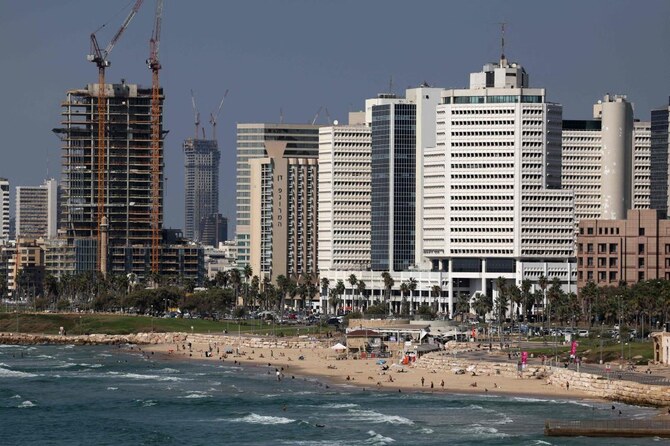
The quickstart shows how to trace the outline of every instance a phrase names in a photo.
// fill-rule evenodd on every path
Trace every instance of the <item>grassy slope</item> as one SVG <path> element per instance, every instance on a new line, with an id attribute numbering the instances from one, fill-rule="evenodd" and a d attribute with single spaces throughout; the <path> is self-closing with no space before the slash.
<path id="1" fill-rule="evenodd" d="M 260 321 L 243 321 L 239 327 L 236 321 L 212 321 L 196 319 L 169 319 L 110 314 L 74 314 L 18 313 L 18 331 L 25 333 L 57 334 L 61 326 L 65 328 L 68 334 L 100 333 L 115 334 L 123 334 L 154 331 L 159 332 L 182 332 L 209 333 L 220 333 L 225 330 L 232 334 L 239 332 L 260 334 L 273 333 L 273 326 L 261 325 Z M 17 313 L 0 313 L 0 332 L 17 332 Z M 288 335 L 314 333 L 319 332 L 319 327 L 299 328 L 299 330 L 293 327 L 274 327 L 274 333 Z M 322 333 L 328 329 L 320 328 Z"/>

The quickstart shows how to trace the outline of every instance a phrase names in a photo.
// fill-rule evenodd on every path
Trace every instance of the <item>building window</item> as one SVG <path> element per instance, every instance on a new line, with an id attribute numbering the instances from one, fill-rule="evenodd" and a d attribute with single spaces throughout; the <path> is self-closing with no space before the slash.
<path id="1" fill-rule="evenodd" d="M 584 272 L 580 271 L 578 273 L 578 280 L 583 280 L 583 273 Z M 670 275 L 670 273 L 666 273 L 666 277 L 668 275 Z"/>
<path id="2" fill-rule="evenodd" d="M 645 258 L 643 257 L 639 257 L 638 260 L 638 267 L 640 268 L 644 268 L 645 264 Z"/>
<path id="3" fill-rule="evenodd" d="M 588 228 L 587 229 L 587 234 L 589 235 L 593 235 L 594 231 L 594 228 L 590 227 Z"/>
<path id="4" fill-rule="evenodd" d="M 612 268 L 617 267 L 618 262 L 618 258 L 614 257 L 610 257 L 612 258 L 609 258 L 609 267 Z"/>
<path id="5" fill-rule="evenodd" d="M 581 253 L 583 252 L 583 245 L 584 244 L 580 243 L 578 245 L 578 252 Z M 670 245 L 666 245 L 666 253 L 668 253 L 667 249 Z"/>
<path id="6" fill-rule="evenodd" d="M 601 268 L 605 268 L 607 265 L 607 259 L 603 257 L 599 257 L 598 260 L 598 267 Z"/>
<path id="7" fill-rule="evenodd" d="M 640 227 L 639 230 L 639 236 L 644 236 L 645 234 L 645 229 L 644 227 Z"/>
<path id="8" fill-rule="evenodd" d="M 616 282 L 617 280 L 617 272 L 615 271 L 610 271 L 609 274 L 609 282 Z"/>
<path id="9" fill-rule="evenodd" d="M 599 243 L 601 244 L 598 244 L 598 253 L 605 253 L 607 249 L 607 244 L 603 243 Z"/>
<path id="10" fill-rule="evenodd" d="M 583 259 L 584 258 L 580 257 L 578 259 L 578 266 L 583 266 Z"/>
<path id="11" fill-rule="evenodd" d="M 592 243 L 588 243 L 587 246 L 587 253 L 593 253 L 594 245 Z"/>
<path id="12" fill-rule="evenodd" d="M 645 248 L 644 250 L 645 245 L 643 244 L 639 244 L 638 247 L 638 254 L 644 254 Z"/>
<path id="13" fill-rule="evenodd" d="M 589 267 L 593 267 L 594 265 L 594 261 L 593 257 L 588 257 L 587 260 L 587 266 Z"/>
<path id="14" fill-rule="evenodd" d="M 617 246 L 617 244 L 613 243 L 609 245 L 609 253 L 612 254 L 617 253 L 618 249 Z"/>
<path id="15" fill-rule="evenodd" d="M 666 244 L 665 247 L 665 254 L 670 254 L 670 244 Z"/>
<path id="16" fill-rule="evenodd" d="M 598 281 L 600 282 L 604 282 L 606 279 L 606 272 L 602 271 L 598 272 Z"/>
<path id="17" fill-rule="evenodd" d="M 587 280 L 592 281 L 593 279 L 593 271 L 587 271 Z"/>
<path id="18" fill-rule="evenodd" d="M 638 281 L 643 281 L 645 280 L 645 276 L 644 271 L 639 271 L 638 274 Z"/>

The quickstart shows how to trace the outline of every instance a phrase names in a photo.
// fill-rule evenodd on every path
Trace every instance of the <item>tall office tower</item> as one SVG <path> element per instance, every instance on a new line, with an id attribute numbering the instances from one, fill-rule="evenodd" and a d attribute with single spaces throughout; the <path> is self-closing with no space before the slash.
<path id="1" fill-rule="evenodd" d="M 219 243 L 226 241 L 228 236 L 228 220 L 220 214 L 211 214 L 201 219 L 199 224 L 200 242 L 202 244 L 208 246 L 218 247 Z"/>
<path id="2" fill-rule="evenodd" d="M 349 125 L 335 125 L 321 128 L 319 133 L 318 196 L 318 271 L 335 270 L 369 270 L 371 261 L 370 250 L 371 222 L 371 128 L 365 124 L 364 113 L 350 113 Z"/>
<path id="3" fill-rule="evenodd" d="M 219 213 L 219 169 L 220 153 L 217 140 L 209 140 L 188 138 L 183 145 L 185 157 L 185 229 L 184 234 L 186 238 L 198 242 L 203 242 L 200 228 L 202 220 Z"/>
<path id="4" fill-rule="evenodd" d="M 37 186 L 17 186 L 16 191 L 16 230 L 17 238 L 26 238 L 30 239 L 45 238 L 54 238 L 57 236 L 58 214 L 58 186 L 56 180 L 51 179 L 45 181 L 43 185 Z"/>
<path id="5" fill-rule="evenodd" d="M 268 155 L 265 149 L 266 141 L 287 141 L 286 156 L 293 157 L 318 157 L 319 125 L 301 124 L 283 124 L 245 123 L 237 125 L 237 153 L 236 172 L 237 176 L 236 193 L 236 238 L 238 246 L 238 267 L 243 268 L 250 262 L 249 240 L 250 236 L 250 195 L 251 189 L 249 160 L 257 158 L 262 158 Z"/>
<path id="6" fill-rule="evenodd" d="M 603 100 L 594 105 L 594 120 L 563 120 L 562 187 L 575 193 L 575 231 L 581 219 L 612 219 L 613 215 L 631 208 L 644 209 L 649 208 L 649 172 L 650 166 L 649 143 L 649 122 L 633 122 L 631 105 L 624 96 L 614 96 L 606 95 Z"/>
<path id="7" fill-rule="evenodd" d="M 0 244 L 9 240 L 10 224 L 10 217 L 9 210 L 10 206 L 9 199 L 9 180 L 0 177 Z"/>
<path id="8" fill-rule="evenodd" d="M 106 84 L 104 94 L 108 124 L 104 165 L 104 212 L 108 220 L 109 270 L 122 271 L 129 269 L 132 262 L 133 246 L 150 246 L 152 238 L 151 123 L 151 89 L 123 82 L 119 84 Z M 64 196 L 63 223 L 69 241 L 76 251 L 76 267 L 77 271 L 97 269 L 98 201 L 97 111 L 98 96 L 98 84 L 89 84 L 85 89 L 69 90 L 62 106 L 62 128 L 53 130 L 61 136 L 63 165 L 62 181 Z M 163 222 L 163 153 L 162 106 L 164 97 L 161 90 L 160 111 L 161 139 L 159 143 L 160 156 L 159 227 Z M 151 262 L 147 256 L 147 272 Z"/>
<path id="9" fill-rule="evenodd" d="M 650 177 L 650 205 L 652 209 L 660 210 L 668 213 L 669 208 L 670 196 L 669 192 L 670 178 L 669 172 L 670 168 L 670 141 L 668 137 L 670 122 L 670 99 L 669 105 L 656 110 L 651 110 L 650 159 L 651 164 Z"/>
<path id="10" fill-rule="evenodd" d="M 262 278 L 267 276 L 272 282 L 280 275 L 298 280 L 303 273 L 312 274 L 317 273 L 317 243 L 318 157 L 296 157 L 289 154 L 286 141 L 268 141 L 264 144 L 268 156 L 250 160 L 250 263 L 254 274 Z"/>
<path id="11" fill-rule="evenodd" d="M 547 102 L 545 89 L 528 88 L 528 75 L 520 65 L 508 62 L 503 56 L 498 64 L 486 64 L 482 72 L 470 74 L 470 89 L 445 90 L 442 94 L 442 104 L 437 107 L 437 146 L 425 154 L 424 213 L 424 255 L 431 260 L 434 270 L 477 274 L 468 276 L 467 281 L 475 280 L 474 289 L 489 291 L 492 278 L 502 273 L 515 273 L 523 271 L 523 262 L 568 261 L 573 255 L 573 193 L 561 190 L 561 105 Z M 454 284 L 448 283 L 450 296 Z"/>
<path id="12" fill-rule="evenodd" d="M 423 209 L 422 205 L 423 183 L 423 157 L 424 151 L 435 146 L 435 108 L 440 101 L 441 88 L 432 88 L 425 85 L 407 90 L 405 98 L 398 98 L 392 94 L 381 94 L 377 98 L 366 100 L 366 120 L 371 124 L 372 170 L 372 225 L 371 266 L 373 270 L 405 271 L 422 263 L 422 231 Z"/>

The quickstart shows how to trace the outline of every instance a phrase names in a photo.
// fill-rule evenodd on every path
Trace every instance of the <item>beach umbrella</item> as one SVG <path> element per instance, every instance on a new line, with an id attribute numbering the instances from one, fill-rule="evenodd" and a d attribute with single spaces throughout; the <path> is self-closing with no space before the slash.
<path id="1" fill-rule="evenodd" d="M 331 349 L 336 350 L 346 350 L 347 348 L 347 347 L 340 343 L 337 343 L 337 344 L 331 347 Z"/>

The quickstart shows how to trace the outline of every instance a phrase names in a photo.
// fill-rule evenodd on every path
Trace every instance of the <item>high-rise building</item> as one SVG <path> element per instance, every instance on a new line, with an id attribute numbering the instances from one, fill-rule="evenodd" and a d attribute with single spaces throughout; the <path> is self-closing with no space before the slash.
<path id="1" fill-rule="evenodd" d="M 435 110 L 440 101 L 442 88 L 433 88 L 424 84 L 417 88 L 408 89 L 404 98 L 399 98 L 392 94 L 380 94 L 377 98 L 366 100 L 366 119 L 372 130 L 371 144 L 372 152 L 372 270 L 401 271 L 418 267 L 422 261 L 423 225 L 423 213 L 422 200 L 424 175 L 422 161 L 425 150 L 435 147 L 436 127 Z"/>
<path id="2" fill-rule="evenodd" d="M 108 238 L 109 252 L 116 252 L 108 265 L 109 270 L 130 272 L 134 248 L 150 246 L 152 238 L 152 186 L 151 168 L 152 162 L 151 133 L 151 89 L 124 82 L 120 84 L 106 84 L 104 94 L 106 110 L 107 127 L 106 152 L 104 160 L 104 213 L 108 220 Z M 90 84 L 82 89 L 68 91 L 62 106 L 62 128 L 53 130 L 61 136 L 63 165 L 62 182 L 64 196 L 63 211 L 63 224 L 69 243 L 75 250 L 77 270 L 97 270 L 98 200 L 98 172 L 97 135 L 98 84 Z M 161 129 L 160 154 L 159 227 L 163 222 L 163 132 Z M 162 129 L 162 111 L 163 95 L 161 90 L 160 105 L 160 124 Z M 150 266 L 149 261 L 144 267 L 148 273 Z M 140 275 L 145 271 L 132 271 Z M 118 256 L 119 249 L 125 254 Z"/>
<path id="3" fill-rule="evenodd" d="M 9 240 L 10 224 L 10 216 L 9 211 L 10 207 L 9 180 L 0 177 L 0 244 Z"/>
<path id="4" fill-rule="evenodd" d="M 189 138 L 185 140 L 183 146 L 185 157 L 185 227 L 184 234 L 187 239 L 208 244 L 208 240 L 202 240 L 201 222 L 219 213 L 219 169 L 220 153 L 217 140 L 210 140 Z"/>
<path id="5" fill-rule="evenodd" d="M 356 115 L 359 119 L 353 122 L 350 114 L 349 125 L 335 125 L 321 128 L 319 135 L 318 242 L 318 267 L 320 271 L 331 270 L 366 270 L 370 268 L 371 259 L 370 250 L 371 225 L 370 221 L 371 205 L 371 128 L 365 124 L 364 116 Z"/>
<path id="6" fill-rule="evenodd" d="M 633 121 L 631 104 L 622 95 L 606 96 L 594 106 L 594 120 L 564 120 L 562 136 L 563 145 L 562 160 L 562 187 L 575 193 L 575 231 L 580 220 L 585 219 L 597 219 L 620 218 L 629 208 L 642 209 L 649 209 L 650 159 L 650 127 L 648 122 L 637 122 Z"/>
<path id="7" fill-rule="evenodd" d="M 270 141 L 283 141 L 287 143 L 286 156 L 291 157 L 318 157 L 319 125 L 301 124 L 285 124 L 243 123 L 237 125 L 236 198 L 236 238 L 238 245 L 238 267 L 243 268 L 250 262 L 250 199 L 251 189 L 249 160 L 266 157 L 265 142 Z"/>
<path id="8" fill-rule="evenodd" d="M 670 167 L 670 139 L 668 138 L 670 123 L 670 105 L 651 111 L 650 152 L 650 205 L 652 209 L 661 210 L 667 214 L 669 209 L 670 194 L 669 193 L 670 177 L 669 173 Z"/>
<path id="9" fill-rule="evenodd" d="M 498 276 L 519 281 L 526 274 L 527 264 L 539 264 L 534 274 L 542 274 L 548 262 L 568 262 L 574 255 L 573 192 L 561 190 L 561 106 L 547 101 L 545 89 L 529 88 L 527 72 L 520 65 L 510 62 L 503 56 L 497 64 L 486 64 L 481 72 L 470 74 L 470 89 L 455 89 L 442 91 L 442 102 L 437 108 L 437 143 L 435 148 L 425 152 L 423 253 L 431 261 L 433 270 L 449 271 L 451 279 L 446 285 L 449 297 L 462 279 L 465 289 L 490 293 Z M 560 279 L 568 284 L 572 281 L 569 267 Z"/>
<path id="10" fill-rule="evenodd" d="M 52 179 L 46 181 L 41 186 L 17 186 L 16 191 L 16 230 L 17 238 L 27 238 L 31 239 L 44 238 L 54 238 L 57 236 L 58 224 L 58 186 L 56 180 Z"/>
<path id="11" fill-rule="evenodd" d="M 265 148 L 268 156 L 250 160 L 250 264 L 255 275 L 269 278 L 273 281 L 280 275 L 298 280 L 304 273 L 314 277 L 317 272 L 317 220 L 318 184 L 318 157 L 296 157 L 289 155 L 286 141 L 266 141 Z"/>
<path id="12" fill-rule="evenodd" d="M 199 241 L 202 245 L 217 247 L 219 243 L 226 241 L 228 236 L 228 219 L 218 213 L 216 214 L 211 214 L 202 218 L 199 225 L 200 240 Z"/>

